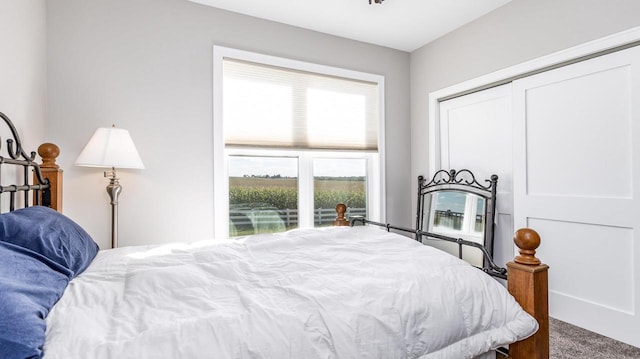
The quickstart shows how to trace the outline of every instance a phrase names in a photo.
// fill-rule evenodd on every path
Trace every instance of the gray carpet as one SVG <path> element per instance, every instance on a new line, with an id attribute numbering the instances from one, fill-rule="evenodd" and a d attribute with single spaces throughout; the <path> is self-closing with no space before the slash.
<path id="1" fill-rule="evenodd" d="M 550 359 L 640 359 L 640 349 L 617 341 L 612 339 L 586 330 L 558 320 L 550 317 Z M 505 357 L 498 354 L 496 359 L 504 359 Z"/>
<path id="2" fill-rule="evenodd" d="M 558 320 L 550 317 L 550 359 L 573 359 L 577 358 L 598 359 L 636 359 L 640 358 L 640 349 L 614 340 Z"/>

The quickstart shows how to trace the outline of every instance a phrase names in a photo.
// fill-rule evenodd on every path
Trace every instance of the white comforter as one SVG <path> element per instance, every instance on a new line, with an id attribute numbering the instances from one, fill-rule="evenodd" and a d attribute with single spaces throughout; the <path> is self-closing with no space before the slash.
<path id="1" fill-rule="evenodd" d="M 162 246 L 132 247 L 101 251 L 88 269 L 71 282 L 47 318 L 47 336 L 44 351 L 46 359 L 101 358 L 263 358 L 283 359 L 342 358 L 472 358 L 500 346 L 530 336 L 537 328 L 537 322 L 523 311 L 502 286 L 486 274 L 452 256 L 404 237 L 371 227 L 336 227 L 320 230 L 297 230 L 279 234 L 254 236 L 231 243 L 200 242 Z"/>

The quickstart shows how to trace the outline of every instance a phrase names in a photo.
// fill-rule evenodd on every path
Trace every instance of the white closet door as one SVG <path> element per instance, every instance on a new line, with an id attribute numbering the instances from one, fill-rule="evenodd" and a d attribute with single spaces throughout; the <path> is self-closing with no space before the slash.
<path id="1" fill-rule="evenodd" d="M 502 265 L 513 258 L 512 193 L 512 162 L 511 91 L 511 84 L 509 84 L 441 102 L 439 108 L 440 117 L 437 124 L 439 135 L 439 148 L 433 149 L 440 154 L 433 165 L 432 172 L 439 169 L 469 169 L 476 175 L 476 179 L 482 183 L 493 174 L 498 174 L 497 213 L 496 217 L 498 224 L 495 235 L 494 258 L 498 264 Z M 472 248 L 464 248 L 465 260 L 477 265 L 482 265 L 482 255 L 480 251 Z M 457 245 L 449 243 L 438 243 L 438 247 L 457 255 Z"/>
<path id="2" fill-rule="evenodd" d="M 640 347 L 640 154 L 640 48 L 631 48 L 519 80 L 513 83 L 514 109 L 514 212 L 515 228 L 530 227 L 539 232 L 543 240 L 537 255 L 550 266 L 549 278 L 550 316 Z"/>

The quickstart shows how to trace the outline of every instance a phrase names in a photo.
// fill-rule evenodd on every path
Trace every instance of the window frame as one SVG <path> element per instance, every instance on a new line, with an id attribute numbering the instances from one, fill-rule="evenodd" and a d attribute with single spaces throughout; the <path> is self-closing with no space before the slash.
<path id="1" fill-rule="evenodd" d="M 229 234 L 229 207 L 228 156 L 231 155 L 299 157 L 299 178 L 298 182 L 299 204 L 299 228 L 313 227 L 313 175 L 312 164 L 314 158 L 365 158 L 367 162 L 367 211 L 369 219 L 382 222 L 386 221 L 385 200 L 385 178 L 384 131 L 385 127 L 384 104 L 384 76 L 273 56 L 215 45 L 213 49 L 213 138 L 214 232 L 215 238 L 227 238 Z M 378 83 L 378 152 L 321 150 L 226 148 L 224 141 L 223 110 L 223 63 L 225 58 L 231 58 L 303 71 L 312 72 Z M 303 189 L 305 185 L 309 194 L 303 197 Z"/>

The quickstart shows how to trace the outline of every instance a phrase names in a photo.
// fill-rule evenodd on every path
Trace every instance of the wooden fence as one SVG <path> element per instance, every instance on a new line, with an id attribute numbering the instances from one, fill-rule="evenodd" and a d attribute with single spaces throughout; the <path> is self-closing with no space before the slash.
<path id="1" fill-rule="evenodd" d="M 255 227 L 258 222 L 260 226 L 268 227 L 272 226 L 274 227 L 283 224 L 287 229 L 297 227 L 298 223 L 298 209 L 235 209 L 230 212 L 230 223 L 239 228 Z M 314 211 L 314 224 L 317 226 L 324 226 L 331 225 L 335 219 L 336 215 L 335 208 L 316 208 Z M 346 213 L 347 217 L 351 215 L 359 215 L 366 216 L 366 208 L 348 208 Z"/>

